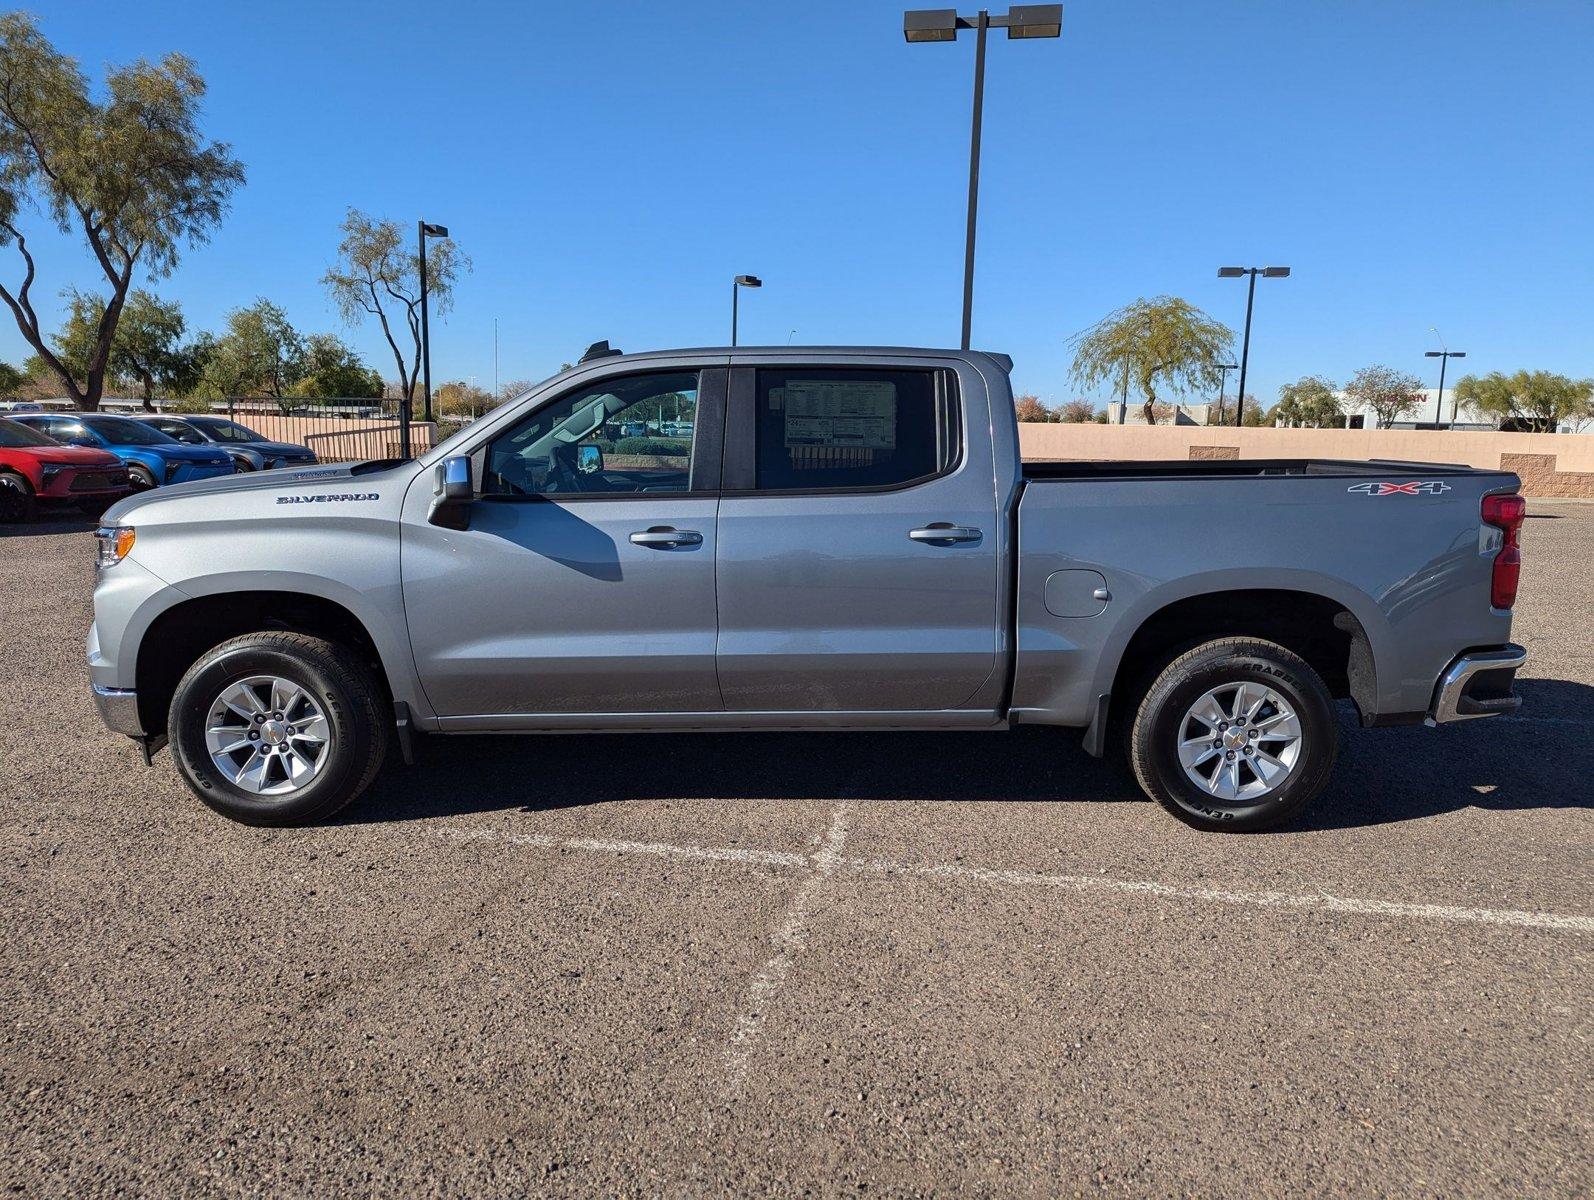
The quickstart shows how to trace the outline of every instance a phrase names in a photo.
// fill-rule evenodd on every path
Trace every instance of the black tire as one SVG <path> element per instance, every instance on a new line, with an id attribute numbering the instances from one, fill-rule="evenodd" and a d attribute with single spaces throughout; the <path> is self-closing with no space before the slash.
<path id="1" fill-rule="evenodd" d="M 206 805 L 232 820 L 255 826 L 289 826 L 322 822 L 354 800 L 376 776 L 386 754 L 390 736 L 385 690 L 369 668 L 346 648 L 319 638 L 280 631 L 265 631 L 239 636 L 206 652 L 186 672 L 175 689 L 168 715 L 168 731 L 174 758 L 184 781 Z M 274 675 L 298 685 L 324 710 L 331 734 L 323 753 L 330 756 L 307 785 L 283 795 L 262 795 L 237 786 L 217 768 L 206 745 L 205 726 L 210 708 L 229 685 L 256 675 Z"/>
<path id="2" fill-rule="evenodd" d="M 159 486 L 159 482 L 147 468 L 139 464 L 130 464 L 128 471 L 129 481 L 132 491 L 136 493 L 150 490 Z"/>
<path id="3" fill-rule="evenodd" d="M 10 471 L 0 471 L 0 523 L 25 523 L 33 521 L 38 513 L 35 494 L 29 481 L 21 475 Z"/>
<path id="4" fill-rule="evenodd" d="M 1144 792 L 1185 823 L 1202 830 L 1254 831 L 1272 827 L 1299 815 L 1317 798 L 1329 781 L 1338 746 L 1338 724 L 1330 695 L 1319 675 L 1302 658 L 1280 645 L 1257 638 L 1235 637 L 1206 642 L 1175 659 L 1160 673 L 1143 698 L 1134 717 L 1129 742 L 1129 762 Z M 1287 703 L 1299 723 L 1300 737 L 1292 767 L 1282 781 L 1256 795 L 1225 800 L 1203 789 L 1187 774 L 1178 754 L 1181 741 L 1202 731 L 1201 721 L 1185 725 L 1186 714 L 1208 691 L 1246 683 L 1264 685 Z M 1244 789 L 1254 789 L 1266 783 L 1241 750 L 1231 760 Z M 1253 755 L 1263 749 L 1260 744 L 1250 747 Z M 1279 744 L 1268 741 L 1268 749 L 1277 750 Z"/>

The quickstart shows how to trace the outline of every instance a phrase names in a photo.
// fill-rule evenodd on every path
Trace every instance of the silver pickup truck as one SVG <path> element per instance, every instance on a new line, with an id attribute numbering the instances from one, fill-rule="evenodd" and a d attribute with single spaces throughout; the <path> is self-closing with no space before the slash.
<path id="1" fill-rule="evenodd" d="M 118 503 L 104 516 L 88 654 L 94 696 L 108 726 L 141 741 L 147 760 L 169 740 L 179 772 L 204 803 L 235 820 L 269 826 L 323 820 L 364 790 L 395 743 L 409 762 L 415 733 L 805 730 L 999 730 L 1030 723 L 1078 730 L 1089 754 L 1121 743 L 1140 787 L 1177 817 L 1201 829 L 1260 829 L 1296 815 L 1324 789 L 1337 753 L 1336 699 L 1352 700 L 1364 725 L 1438 723 L 1510 712 L 1524 651 L 1509 642 L 1524 504 L 1512 473 L 1399 462 L 1265 461 L 1022 463 L 1005 355 L 895 348 L 738 348 L 621 354 L 600 343 L 578 365 L 492 412 L 418 459 L 270 472 L 166 488 Z"/>

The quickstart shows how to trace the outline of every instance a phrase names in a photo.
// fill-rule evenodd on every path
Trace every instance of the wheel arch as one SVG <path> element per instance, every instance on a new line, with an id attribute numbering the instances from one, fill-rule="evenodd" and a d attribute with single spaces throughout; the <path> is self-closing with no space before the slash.
<path id="1" fill-rule="evenodd" d="M 263 629 L 277 629 L 318 636 L 350 647 L 370 666 L 391 697 L 414 703 L 413 672 L 406 644 L 396 645 L 390 630 L 342 599 L 300 587 L 257 586 L 235 589 L 219 586 L 196 595 L 185 583 L 185 598 L 155 614 L 139 638 L 135 672 L 141 726 L 150 732 L 165 730 L 168 704 L 182 675 L 205 651 L 233 637 Z"/>
<path id="2" fill-rule="evenodd" d="M 1143 695 L 1162 666 L 1195 645 L 1220 637 L 1253 636 L 1278 643 L 1306 660 L 1323 679 L 1332 697 L 1354 701 L 1365 725 L 1379 712 L 1375 646 L 1382 631 L 1366 604 L 1356 604 L 1352 598 L 1306 587 L 1230 587 L 1211 590 L 1194 590 L 1149 606 L 1110 662 L 1102 661 L 1096 694 L 1111 696 L 1111 717 L 1118 718 Z"/>

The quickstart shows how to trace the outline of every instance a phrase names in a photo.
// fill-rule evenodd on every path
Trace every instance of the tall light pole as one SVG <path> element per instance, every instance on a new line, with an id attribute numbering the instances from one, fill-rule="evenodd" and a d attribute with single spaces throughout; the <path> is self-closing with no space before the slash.
<path id="1" fill-rule="evenodd" d="M 1225 407 L 1224 398 L 1227 372 L 1238 368 L 1238 364 L 1230 363 L 1224 364 L 1220 363 L 1216 365 L 1220 373 L 1220 388 L 1218 422 L 1220 426 L 1224 423 Z"/>
<path id="2" fill-rule="evenodd" d="M 1237 400 L 1236 427 L 1243 425 L 1243 408 L 1247 375 L 1249 341 L 1251 328 L 1256 278 L 1259 274 L 1269 278 L 1281 278 L 1290 276 L 1291 267 L 1221 267 L 1218 271 L 1219 278 L 1236 278 L 1249 275 L 1249 282 Z"/>
<path id="3" fill-rule="evenodd" d="M 1060 38 L 1062 8 L 1060 4 L 1015 5 L 1005 14 L 994 16 L 982 9 L 973 17 L 959 16 L 954 9 L 912 10 L 904 13 L 904 37 L 910 43 L 955 41 L 960 29 L 975 29 L 976 36 L 963 294 L 961 349 L 970 349 L 976 227 L 987 32 L 989 28 L 1006 28 L 1008 39 Z"/>
<path id="4" fill-rule="evenodd" d="M 1466 351 L 1449 351 L 1444 339 L 1434 327 L 1429 328 L 1441 341 L 1442 351 L 1425 351 L 1425 357 L 1432 358 L 1438 357 L 1441 361 L 1438 395 L 1436 399 L 1436 424 L 1443 424 L 1442 406 L 1446 369 L 1449 358 L 1466 358 Z M 1454 425 L 1457 414 L 1453 410 L 1451 425 Z"/>
<path id="5" fill-rule="evenodd" d="M 424 406 L 424 419 L 429 422 L 433 419 L 429 356 L 428 281 L 427 258 L 427 238 L 449 238 L 449 232 L 446 227 L 421 220 L 418 224 L 418 242 Z M 408 457 L 408 446 L 404 451 Z"/>
<path id="6" fill-rule="evenodd" d="M 762 280 L 755 275 L 735 275 L 733 283 L 732 325 L 730 345 L 734 348 L 737 344 L 738 332 L 738 305 L 739 289 L 744 287 L 757 289 L 762 287 Z"/>

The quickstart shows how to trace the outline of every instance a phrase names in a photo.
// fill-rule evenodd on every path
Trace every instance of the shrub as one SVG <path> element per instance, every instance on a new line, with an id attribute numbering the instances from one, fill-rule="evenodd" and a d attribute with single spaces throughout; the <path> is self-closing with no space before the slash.
<path id="1" fill-rule="evenodd" d="M 619 439 L 614 445 L 614 452 L 621 455 L 671 456 L 684 457 L 689 453 L 690 442 L 686 439 L 665 439 L 653 437 L 630 437 Z"/>

